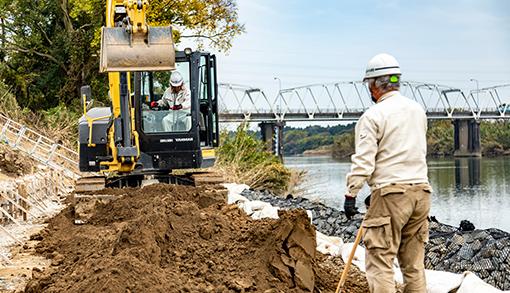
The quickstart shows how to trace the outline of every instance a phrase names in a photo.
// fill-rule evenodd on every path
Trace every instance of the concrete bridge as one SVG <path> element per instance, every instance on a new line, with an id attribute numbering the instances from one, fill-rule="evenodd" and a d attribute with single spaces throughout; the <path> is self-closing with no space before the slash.
<path id="1" fill-rule="evenodd" d="M 359 81 L 345 81 L 335 83 L 310 85 L 280 90 L 276 97 L 270 99 L 262 89 L 247 86 L 231 84 L 220 84 L 218 89 L 220 100 L 220 122 L 238 122 L 245 121 L 260 122 L 263 138 L 274 140 L 273 148 L 276 154 L 283 155 L 283 127 L 286 122 L 312 122 L 325 121 L 330 122 L 357 121 L 361 116 L 372 104 L 366 83 Z M 428 118 L 432 120 L 443 119 L 452 120 L 455 126 L 455 156 L 481 156 L 479 122 L 483 119 L 510 119 L 510 84 L 490 87 L 465 92 L 458 88 L 435 84 L 402 80 L 400 92 L 405 96 L 418 102 L 424 109 Z"/>

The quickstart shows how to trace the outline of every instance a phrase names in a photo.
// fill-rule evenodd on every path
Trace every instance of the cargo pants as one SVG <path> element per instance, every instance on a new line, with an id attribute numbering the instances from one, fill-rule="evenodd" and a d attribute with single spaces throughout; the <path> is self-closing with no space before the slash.
<path id="1" fill-rule="evenodd" d="M 424 265 L 424 247 L 428 239 L 428 222 L 427 218 L 430 210 L 431 196 L 432 189 L 428 183 L 414 183 L 412 184 L 393 184 L 383 187 L 372 192 L 370 202 L 370 207 L 367 211 L 362 225 L 363 229 L 363 240 L 366 250 L 366 275 L 371 293 L 395 293 L 395 287 L 393 266 L 394 258 L 398 258 L 404 281 L 404 293 L 419 292 L 426 293 L 426 285 Z"/>

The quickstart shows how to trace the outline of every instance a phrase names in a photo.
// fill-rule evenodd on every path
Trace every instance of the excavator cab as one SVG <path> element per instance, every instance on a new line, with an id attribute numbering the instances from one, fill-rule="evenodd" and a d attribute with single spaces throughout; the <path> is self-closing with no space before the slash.
<path id="1" fill-rule="evenodd" d="M 142 71 L 134 72 L 129 79 L 133 89 L 128 104 L 133 105 L 124 113 L 134 113 L 134 119 L 125 118 L 113 118 L 111 107 L 91 108 L 80 120 L 80 171 L 85 172 L 110 171 L 111 162 L 115 160 L 110 149 L 111 137 L 109 133 L 113 131 L 113 139 L 118 144 L 124 140 L 122 136 L 133 137 L 132 133 L 126 133 L 120 125 L 126 121 L 134 120 L 133 133 L 136 133 L 139 156 L 133 163 L 135 167 L 127 172 L 120 172 L 124 181 L 118 186 L 138 186 L 145 176 L 150 175 L 156 176 L 161 182 L 172 182 L 167 178 L 172 170 L 201 168 L 213 166 L 215 159 L 214 149 L 219 143 L 219 133 L 216 67 L 216 58 L 212 53 L 187 50 L 175 52 L 175 67 L 184 78 L 184 85 L 191 90 L 191 109 L 174 110 L 163 107 L 150 107 L 151 103 L 160 100 L 169 85 L 169 79 L 172 71 Z M 90 92 L 90 87 L 84 87 L 84 90 Z M 118 162 L 122 163 L 117 153 Z"/>
<path id="2" fill-rule="evenodd" d="M 134 73 L 134 93 L 135 117 L 140 118 L 135 121 L 136 132 L 138 131 L 141 155 L 139 162 L 135 168 L 135 172 L 140 171 L 147 173 L 159 173 L 176 169 L 200 168 L 214 166 L 214 147 L 218 146 L 219 138 L 217 90 L 215 56 L 205 52 L 193 52 L 188 49 L 176 53 L 175 66 L 184 78 L 184 85 L 191 91 L 191 109 L 172 110 L 167 107 L 150 107 L 152 102 L 159 101 L 169 86 L 169 80 L 172 71 L 143 71 Z"/>

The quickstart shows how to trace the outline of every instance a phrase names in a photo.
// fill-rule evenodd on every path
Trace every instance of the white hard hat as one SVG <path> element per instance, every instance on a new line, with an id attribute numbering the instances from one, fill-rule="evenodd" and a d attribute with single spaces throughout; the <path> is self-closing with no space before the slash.
<path id="1" fill-rule="evenodd" d="M 364 79 L 365 82 L 367 78 L 371 78 L 388 75 L 400 75 L 401 71 L 398 63 L 394 57 L 388 54 L 383 53 L 377 55 L 370 60 L 367 67 Z"/>
<path id="2" fill-rule="evenodd" d="M 183 82 L 183 76 L 177 71 L 173 71 L 170 77 L 170 82 L 171 86 L 176 87 L 181 86 Z"/>

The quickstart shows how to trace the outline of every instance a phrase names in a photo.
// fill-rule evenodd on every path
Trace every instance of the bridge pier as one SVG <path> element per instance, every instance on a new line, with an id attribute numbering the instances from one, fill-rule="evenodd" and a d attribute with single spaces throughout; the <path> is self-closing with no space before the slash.
<path id="1" fill-rule="evenodd" d="M 460 158 L 455 158 L 455 180 L 457 188 L 462 187 L 470 187 L 476 186 L 481 184 L 481 157 L 462 157 Z"/>
<path id="2" fill-rule="evenodd" d="M 452 122 L 454 125 L 454 157 L 481 157 L 480 129 L 480 122 L 476 120 L 472 119 L 468 120 L 463 120 L 457 119 Z"/>
<path id="3" fill-rule="evenodd" d="M 284 121 L 269 121 L 265 122 L 258 123 L 261 130 L 261 135 L 264 142 L 271 141 L 267 145 L 267 150 L 275 155 L 279 156 L 282 163 L 284 162 L 284 148 L 283 129 L 285 125 Z"/>

